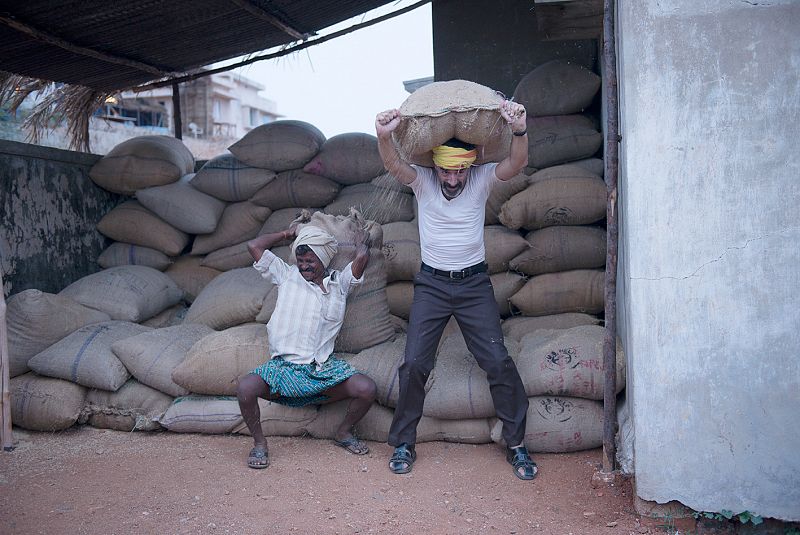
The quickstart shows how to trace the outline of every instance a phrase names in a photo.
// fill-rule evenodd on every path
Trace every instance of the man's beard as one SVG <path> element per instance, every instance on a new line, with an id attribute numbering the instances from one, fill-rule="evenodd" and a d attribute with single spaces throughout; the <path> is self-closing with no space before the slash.
<path id="1" fill-rule="evenodd" d="M 448 199 L 452 199 L 456 197 L 463 191 L 464 187 L 463 183 L 458 184 L 455 188 L 450 189 L 444 182 L 441 186 L 442 194 Z"/>

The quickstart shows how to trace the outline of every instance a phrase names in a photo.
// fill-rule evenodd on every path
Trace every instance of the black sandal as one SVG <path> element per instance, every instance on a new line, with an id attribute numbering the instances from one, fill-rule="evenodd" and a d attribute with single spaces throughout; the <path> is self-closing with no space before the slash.
<path id="1" fill-rule="evenodd" d="M 416 457 L 415 448 L 404 443 L 394 449 L 394 453 L 390 459 L 389 463 L 389 467 L 392 472 L 396 474 L 405 474 L 410 472 Z"/>
<path id="2" fill-rule="evenodd" d="M 535 478 L 538 473 L 538 468 L 536 464 L 531 458 L 525 446 L 520 446 L 515 448 L 508 448 L 506 452 L 506 459 L 514 467 L 514 473 L 519 479 L 526 480 L 531 480 Z"/>
<path id="3" fill-rule="evenodd" d="M 248 467 L 255 469 L 266 469 L 269 465 L 269 455 L 267 447 L 256 446 L 252 448 L 249 454 L 247 463 Z"/>

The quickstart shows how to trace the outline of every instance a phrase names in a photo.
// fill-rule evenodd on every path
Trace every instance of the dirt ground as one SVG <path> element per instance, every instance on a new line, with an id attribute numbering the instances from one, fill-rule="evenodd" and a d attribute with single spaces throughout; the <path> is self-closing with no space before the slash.
<path id="1" fill-rule="evenodd" d="M 370 443 L 371 453 L 359 458 L 324 440 L 281 437 L 270 438 L 271 466 L 265 470 L 248 469 L 244 462 L 252 440 L 245 436 L 156 433 L 129 433 L 97 429 L 85 426 L 54 434 L 15 430 L 16 450 L 0 454 L 0 534 L 101 534 L 162 533 L 262 534 L 285 533 L 314 534 L 469 534 L 473 533 L 522 534 L 528 533 L 585 535 L 647 533 L 633 510 L 630 482 L 615 487 L 593 488 L 589 482 L 602 457 L 599 450 L 567 454 L 535 454 L 541 472 L 534 482 L 517 481 L 497 445 L 468 445 L 439 442 L 418 444 L 418 459 L 411 474 L 400 476 L 389 473 L 387 462 L 392 450 L 386 443 Z"/>

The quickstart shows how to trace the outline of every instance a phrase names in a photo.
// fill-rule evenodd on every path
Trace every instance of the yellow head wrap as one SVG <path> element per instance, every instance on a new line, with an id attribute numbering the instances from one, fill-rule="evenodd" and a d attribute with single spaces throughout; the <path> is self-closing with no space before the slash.
<path id="1" fill-rule="evenodd" d="M 471 166 L 477 158 L 477 149 L 468 150 L 463 148 L 452 147 L 444 145 L 432 148 L 434 165 L 444 169 L 463 169 Z"/>

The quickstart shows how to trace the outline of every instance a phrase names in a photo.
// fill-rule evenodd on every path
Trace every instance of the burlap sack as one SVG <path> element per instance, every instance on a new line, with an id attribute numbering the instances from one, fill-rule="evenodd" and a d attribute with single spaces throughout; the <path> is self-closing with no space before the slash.
<path id="1" fill-rule="evenodd" d="M 12 378 L 9 385 L 11 406 L 11 419 L 14 425 L 25 429 L 50 432 L 62 430 L 71 427 L 77 420 L 83 407 L 87 389 L 75 383 L 59 379 L 39 376 L 33 373 L 27 373 L 18 377 Z"/>
<path id="2" fill-rule="evenodd" d="M 591 224 L 604 219 L 606 212 L 606 186 L 601 178 L 588 174 L 584 177 L 558 178 L 534 182 L 523 191 L 515 195 L 502 206 L 499 218 L 503 225 L 513 229 L 523 228 L 533 230 L 556 225 L 582 225 Z"/>
<path id="3" fill-rule="evenodd" d="M 559 60 L 552 60 L 538 66 L 523 77 L 517 85 L 513 95 L 515 101 L 525 106 L 528 116 L 543 116 L 572 114 L 580 112 L 590 105 L 601 84 L 601 77 L 580 65 Z"/>
<path id="4" fill-rule="evenodd" d="M 172 372 L 172 381 L 194 393 L 212 395 L 235 395 L 238 383 L 238 379 L 269 360 L 269 350 L 267 330 L 263 324 L 246 324 L 210 334 L 197 341 L 189 350 L 184 360 L 176 366 Z"/>
<path id="5" fill-rule="evenodd" d="M 204 257 L 201 262 L 201 265 L 207 267 L 220 271 L 228 271 L 232 269 L 242 268 L 252 266 L 254 260 L 247 247 L 247 241 L 238 244 L 213 251 Z"/>
<path id="6" fill-rule="evenodd" d="M 520 233 L 500 225 L 484 226 L 484 237 L 485 257 L 488 268 L 488 272 L 491 274 L 507 271 L 509 267 L 509 261 L 529 247 L 528 243 Z"/>
<path id="7" fill-rule="evenodd" d="M 355 368 L 362 373 L 368 376 L 376 383 L 377 389 L 376 401 L 384 405 L 396 407 L 399 391 L 399 386 L 397 380 L 397 373 L 399 366 L 403 363 L 406 340 L 405 334 L 398 334 L 395 339 L 366 349 L 356 354 L 339 354 L 338 356 L 346 360 Z"/>
<path id="8" fill-rule="evenodd" d="M 188 174 L 178 181 L 167 185 L 146 188 L 136 192 L 136 197 L 139 202 L 172 226 L 189 234 L 207 234 L 215 230 L 225 208 L 226 203 L 193 187 L 189 182 L 195 174 Z"/>
<path id="9" fill-rule="evenodd" d="M 603 173 L 596 173 L 594 169 L 596 165 L 580 164 L 583 162 L 600 161 L 602 166 L 602 160 L 596 159 L 587 159 L 554 166 L 538 170 L 528 177 L 529 184 L 557 178 L 601 178 Z"/>
<path id="10" fill-rule="evenodd" d="M 387 275 L 387 282 L 400 281 L 411 281 L 420 270 L 421 262 L 420 242 L 418 226 L 414 220 L 410 222 L 395 222 L 382 225 L 383 235 L 383 244 L 382 251 L 386 259 Z"/>
<path id="11" fill-rule="evenodd" d="M 180 139 L 170 136 L 152 135 L 154 136 L 141 136 L 124 141 L 116 146 L 90 169 L 89 176 L 97 184 L 107 190 L 117 193 L 132 195 L 138 190 L 152 186 L 165 185 L 177 181 L 183 176 L 193 171 L 195 163 L 193 155 Z"/>
<path id="12" fill-rule="evenodd" d="M 182 292 L 168 275 L 149 267 L 132 265 L 109 268 L 82 278 L 66 287 L 59 294 L 70 298 L 88 307 L 105 312 L 113 319 L 137 322 L 145 320 L 178 303 L 182 297 Z"/>
<path id="13" fill-rule="evenodd" d="M 515 361 L 528 396 L 545 395 L 570 396 L 603 401 L 605 384 L 603 361 L 603 349 L 606 331 L 604 327 L 597 325 L 585 325 L 568 329 L 552 330 L 543 330 L 525 335 L 522 339 L 520 352 Z M 625 387 L 625 358 L 618 358 L 616 364 L 616 394 Z"/>
<path id="14" fill-rule="evenodd" d="M 180 254 L 189 242 L 189 235 L 170 225 L 136 201 L 131 200 L 120 204 L 107 213 L 97 224 L 97 230 L 104 235 L 115 241 L 134 244 L 155 249 L 162 252 L 168 256 L 176 256 Z"/>
<path id="15" fill-rule="evenodd" d="M 581 312 L 591 314 L 597 314 L 604 311 L 604 271 L 594 270 L 576 270 L 564 272 L 543 274 L 532 277 L 518 292 L 511 297 L 510 302 L 523 314 L 529 316 L 540 316 L 572 312 Z"/>
<path id="16" fill-rule="evenodd" d="M 602 446 L 603 430 L 603 407 L 602 402 L 584 399 L 567 397 L 536 396 L 529 398 L 524 444 L 531 453 L 564 453 L 596 448 Z M 503 443 L 501 436 L 502 422 L 495 420 L 491 434 L 494 443 Z"/>
<path id="17" fill-rule="evenodd" d="M 157 329 L 139 334 L 113 343 L 110 348 L 128 370 L 138 381 L 173 397 L 187 395 L 190 391 L 174 382 L 171 376 L 174 369 L 183 362 L 192 346 L 201 339 L 215 331 L 204 325 L 187 323 L 170 327 Z"/>
<path id="18" fill-rule="evenodd" d="M 249 201 L 253 203 L 275 210 L 294 207 L 323 206 L 332 202 L 340 191 L 340 185 L 329 178 L 295 169 L 279 173 L 275 179 L 256 192 Z"/>
<path id="19" fill-rule="evenodd" d="M 605 171 L 605 164 L 603 160 L 599 158 L 586 158 L 588 159 L 577 160 L 570 163 L 570 165 L 575 165 L 584 169 L 600 177 L 604 177 Z"/>
<path id="20" fill-rule="evenodd" d="M 442 144 L 452 138 L 456 138 L 479 147 L 478 164 L 502 160 L 508 155 L 511 139 L 511 131 L 499 111 L 504 97 L 487 87 L 466 80 L 455 80 L 431 83 L 417 90 L 409 96 L 399 109 L 402 119 L 392 136 L 401 156 L 410 163 L 432 167 L 431 149 Z"/>
<path id="21" fill-rule="evenodd" d="M 82 418 L 85 418 L 89 425 L 97 428 L 112 429 L 123 431 L 151 431 L 160 429 L 157 419 L 166 412 L 173 402 L 172 397 L 140 383 L 133 379 L 129 379 L 120 389 L 115 392 L 93 389 L 89 391 L 86 397 Z"/>
<path id="22" fill-rule="evenodd" d="M 185 323 L 200 323 L 208 326 L 216 330 L 226 329 L 233 326 L 254 321 L 261 308 L 263 300 L 272 287 L 271 283 L 261 277 L 261 274 L 252 267 L 229 270 L 219 275 L 208 284 L 195 299 L 188 311 L 185 319 Z"/>
<path id="23" fill-rule="evenodd" d="M 293 221 L 295 221 L 305 209 L 310 214 L 318 212 L 322 210 L 321 208 L 286 208 L 277 210 L 270 215 L 264 223 L 258 232 L 258 236 L 271 233 L 281 232 L 287 229 Z M 292 242 L 288 240 L 279 244 L 279 246 L 287 245 Z"/>
<path id="24" fill-rule="evenodd" d="M 393 326 L 395 333 L 400 334 L 405 334 L 408 329 L 408 321 L 404 319 L 394 315 L 390 315 L 390 320 Z"/>
<path id="25" fill-rule="evenodd" d="M 370 183 L 344 187 L 334 201 L 325 207 L 325 213 L 333 215 L 347 215 L 351 208 L 358 210 L 364 218 L 382 224 L 400 221 L 411 221 L 414 217 L 414 200 L 412 195 L 393 190 L 378 187 Z"/>
<path id="26" fill-rule="evenodd" d="M 414 292 L 414 286 L 413 282 L 405 281 L 399 281 L 388 284 L 386 287 L 387 298 L 390 313 L 405 320 L 409 320 L 410 311 L 413 300 Z"/>
<path id="27" fill-rule="evenodd" d="M 510 316 L 512 313 L 511 305 L 509 299 L 519 291 L 526 284 L 526 277 L 513 272 L 501 272 L 490 275 L 490 280 L 493 288 L 493 292 L 497 303 L 500 315 L 504 318 Z"/>
<path id="28" fill-rule="evenodd" d="M 305 172 L 330 178 L 344 185 L 351 185 L 368 182 L 383 172 L 383 163 L 378 150 L 378 142 L 376 137 L 365 133 L 356 132 L 337 135 L 325 141 L 319 153 L 308 163 L 302 168 Z"/>
<path id="29" fill-rule="evenodd" d="M 114 242 L 100 254 L 97 260 L 98 264 L 103 268 L 108 268 L 126 265 L 143 265 L 163 272 L 172 262 L 169 257 L 160 251 L 154 249 L 121 242 Z"/>
<path id="30" fill-rule="evenodd" d="M 41 375 L 63 379 L 89 387 L 113 391 L 121 387 L 130 377 L 130 373 L 112 351 L 111 346 L 114 342 L 152 330 L 147 327 L 124 321 L 110 321 L 83 327 L 47 348 L 30 359 L 28 364 L 31 369 Z"/>
<path id="31" fill-rule="evenodd" d="M 271 170 L 250 166 L 238 160 L 231 154 L 224 154 L 207 161 L 191 180 L 191 185 L 200 191 L 227 202 L 239 202 L 247 200 L 261 188 L 275 178 L 276 174 Z"/>
<path id="32" fill-rule="evenodd" d="M 235 397 L 213 396 L 189 395 L 176 398 L 163 416 L 157 419 L 158 423 L 170 431 L 177 432 L 212 434 L 219 434 L 232 433 L 244 423 L 239 408 L 238 402 Z"/>
<path id="33" fill-rule="evenodd" d="M 447 419 L 463 419 L 486 418 L 494 416 L 495 410 L 485 372 L 480 367 L 468 349 L 463 337 L 460 333 L 454 333 L 444 339 L 437 354 L 435 367 L 428 381 L 430 386 L 426 396 L 423 412 L 425 416 Z M 513 359 L 519 350 L 518 344 L 506 342 L 506 348 Z"/>
<path id="34" fill-rule="evenodd" d="M 151 328 L 158 329 L 182 324 L 188 311 L 188 307 L 182 302 L 179 303 L 144 321 L 140 322 L 140 324 Z"/>
<path id="35" fill-rule="evenodd" d="M 322 228 L 336 238 L 338 245 L 338 250 L 329 267 L 340 270 L 355 258 L 356 246 L 354 239 L 356 229 L 365 227 L 369 234 L 371 243 L 370 258 L 361 283 L 354 287 L 348 297 L 344 321 L 336 341 L 335 351 L 356 352 L 391 339 L 395 332 L 390 321 L 386 290 L 386 262 L 381 250 L 383 239 L 381 226 L 373 221 L 366 221 L 357 211 L 351 210 L 349 216 L 338 216 L 325 214 L 318 212 L 311 216 L 309 224 Z"/>
<path id="36" fill-rule="evenodd" d="M 204 254 L 240 243 L 253 238 L 257 236 L 262 225 L 272 212 L 269 208 L 257 205 L 248 201 L 227 205 L 214 232 L 196 236 L 192 246 L 191 255 L 197 255 Z"/>
<path id="37" fill-rule="evenodd" d="M 529 184 L 529 176 L 523 173 L 522 172 L 509 180 L 496 184 L 492 190 L 486 204 L 485 211 L 485 225 L 496 225 L 500 223 L 498 218 L 502 205 L 513 196 L 518 193 L 525 190 Z"/>
<path id="38" fill-rule="evenodd" d="M 10 378 L 21 375 L 29 370 L 27 362 L 32 357 L 81 327 L 110 320 L 109 314 L 88 308 L 65 296 L 45 293 L 35 289 L 28 289 L 11 296 L 7 302 L 6 316 L 8 343 L 9 367 Z"/>
<path id="39" fill-rule="evenodd" d="M 519 342 L 525 335 L 542 330 L 567 329 L 583 325 L 597 325 L 601 322 L 597 317 L 581 313 L 564 313 L 560 314 L 533 317 L 521 316 L 517 316 L 506 319 L 502 322 L 502 327 L 505 338 Z"/>
<path id="40" fill-rule="evenodd" d="M 261 429 L 265 436 L 303 436 L 309 434 L 309 429 L 318 414 L 319 406 L 311 405 L 300 407 L 290 407 L 259 398 L 258 402 L 260 413 L 260 423 Z M 244 421 L 231 432 L 247 435 L 251 434 Z"/>
<path id="41" fill-rule="evenodd" d="M 221 273 L 222 271 L 208 267 L 202 265 L 203 257 L 186 255 L 176 259 L 165 272 L 176 284 L 184 293 L 184 300 L 191 304 L 196 297 L 208 283 Z"/>
<path id="42" fill-rule="evenodd" d="M 586 158 L 593 156 L 603 144 L 603 135 L 596 128 L 592 120 L 584 116 L 578 115 L 563 115 L 561 116 L 535 117 L 528 117 L 527 122 L 529 145 L 529 165 L 540 169 L 558 164 Z"/>
<path id="43" fill-rule="evenodd" d="M 228 148 L 241 161 L 249 165 L 272 170 L 276 172 L 302 168 L 308 162 L 318 153 L 325 141 L 324 134 L 311 124 L 296 120 L 280 120 L 259 126 L 249 132 L 241 139 Z"/>
<path id="44" fill-rule="evenodd" d="M 475 419 L 445 420 L 423 416 L 417 426 L 416 443 L 439 441 L 473 444 L 482 444 L 491 442 L 491 420 L 487 418 Z M 393 417 L 393 411 L 374 402 L 368 412 L 355 426 L 355 434 L 366 441 L 387 442 L 388 433 Z M 347 410 L 347 400 L 321 406 L 312 422 L 305 424 L 308 434 L 316 438 L 333 438 Z"/>
<path id="45" fill-rule="evenodd" d="M 531 276 L 544 273 L 604 267 L 606 258 L 606 230 L 596 227 L 574 226 L 553 226 L 531 232 L 525 237 L 531 246 L 512 259 L 509 264 L 512 269 Z"/>

